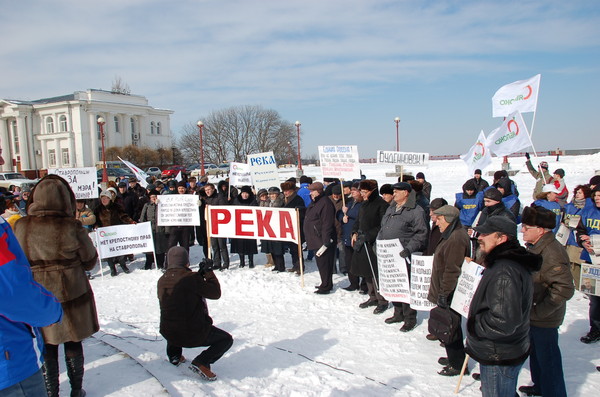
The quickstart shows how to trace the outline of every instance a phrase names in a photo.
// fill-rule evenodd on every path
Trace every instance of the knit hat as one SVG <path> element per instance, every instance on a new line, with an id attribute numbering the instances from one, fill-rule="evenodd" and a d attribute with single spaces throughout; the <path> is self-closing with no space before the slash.
<path id="1" fill-rule="evenodd" d="M 171 187 L 176 187 L 177 185 L 177 181 L 173 179 L 172 179 L 167 182 L 167 186 L 170 188 Z"/>
<path id="2" fill-rule="evenodd" d="M 517 237 L 517 226 L 515 222 L 508 218 L 503 216 L 494 216 L 487 218 L 484 224 L 473 229 L 480 234 L 488 234 L 497 232 L 508 235 L 513 237 Z"/>
<path id="3" fill-rule="evenodd" d="M 111 191 L 114 195 L 117 195 L 118 194 L 116 189 L 113 187 L 108 188 L 107 190 L 109 193 L 109 195 Z M 111 197 L 112 199 L 112 196 L 108 196 Z"/>
<path id="4" fill-rule="evenodd" d="M 476 187 L 474 181 L 470 180 L 468 180 L 463 186 L 463 191 L 471 190 L 474 191 L 478 189 Z"/>
<path id="5" fill-rule="evenodd" d="M 111 193 L 109 191 L 105 190 L 100 193 L 100 198 L 104 196 L 109 198 L 110 200 L 111 198 Z"/>
<path id="6" fill-rule="evenodd" d="M 319 182 L 314 182 L 308 186 L 308 189 L 312 191 L 317 191 L 321 193 L 323 193 L 324 189 L 323 183 Z"/>
<path id="7" fill-rule="evenodd" d="M 387 194 L 393 194 L 393 189 L 391 184 L 384 184 L 380 187 L 379 191 L 380 195 Z"/>
<path id="8" fill-rule="evenodd" d="M 477 169 L 474 171 L 474 175 L 475 174 L 481 175 L 482 173 L 481 169 Z"/>
<path id="9" fill-rule="evenodd" d="M 525 207 L 522 214 L 522 224 L 531 226 L 535 226 L 547 229 L 553 229 L 556 227 L 557 219 L 555 213 L 543 207 L 539 206 L 532 205 L 531 207 Z"/>
<path id="10" fill-rule="evenodd" d="M 456 207 L 449 205 L 445 205 L 440 208 L 434 211 L 434 214 L 438 216 L 444 216 L 446 222 L 451 223 L 459 216 L 460 212 Z"/>
<path id="11" fill-rule="evenodd" d="M 168 266 L 169 269 L 176 268 L 182 268 L 189 264 L 189 257 L 186 249 L 180 246 L 175 246 L 168 250 L 167 256 Z"/>
<path id="12" fill-rule="evenodd" d="M 600 185 L 600 175 L 596 175 L 592 177 L 589 182 L 590 185 L 594 185 L 595 186 Z"/>
<path id="13" fill-rule="evenodd" d="M 559 168 L 560 169 L 556 169 L 553 174 L 557 174 L 558 175 L 562 178 L 566 177 L 565 176 L 565 171 L 563 169 Z"/>
<path id="14" fill-rule="evenodd" d="M 549 167 L 547 162 L 546 161 L 542 161 L 541 163 L 540 161 L 539 167 L 548 170 Z"/>
<path id="15" fill-rule="evenodd" d="M 425 176 L 423 172 L 418 172 L 416 175 L 416 179 L 425 179 Z"/>
<path id="16" fill-rule="evenodd" d="M 492 187 L 484 191 L 484 198 L 486 198 L 499 202 L 503 201 L 502 200 L 502 193 L 497 189 L 493 187 Z"/>
<path id="17" fill-rule="evenodd" d="M 406 182 L 399 182 L 392 185 L 392 188 L 395 190 L 404 190 L 410 192 L 412 191 L 412 188 L 410 184 Z"/>
<path id="18" fill-rule="evenodd" d="M 267 190 L 263 188 L 264 189 L 260 189 L 257 194 L 258 198 L 259 197 L 265 194 L 268 194 L 268 191 Z"/>
<path id="19" fill-rule="evenodd" d="M 331 193 L 334 195 L 340 195 L 342 194 L 342 190 L 340 185 L 337 185 L 333 186 Z"/>

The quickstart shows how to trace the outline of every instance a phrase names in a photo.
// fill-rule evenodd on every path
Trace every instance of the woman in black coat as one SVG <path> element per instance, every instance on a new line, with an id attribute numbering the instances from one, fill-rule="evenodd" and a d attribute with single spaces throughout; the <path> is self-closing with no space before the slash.
<path id="1" fill-rule="evenodd" d="M 254 268 L 253 255 L 258 253 L 257 242 L 255 239 L 250 239 L 232 238 L 230 252 L 239 254 L 240 258 L 240 263 L 239 267 L 241 268 L 245 267 L 245 257 L 247 254 L 249 268 Z M 250 186 L 242 186 L 240 193 L 233 201 L 233 205 L 240 206 L 258 206 L 257 202 Z"/>

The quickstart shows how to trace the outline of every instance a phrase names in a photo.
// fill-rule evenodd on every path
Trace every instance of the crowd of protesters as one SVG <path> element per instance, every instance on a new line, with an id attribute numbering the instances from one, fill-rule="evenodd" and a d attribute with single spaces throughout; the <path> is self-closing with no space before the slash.
<path id="1" fill-rule="evenodd" d="M 155 266 L 166 271 L 159 296 L 164 314 L 176 312 L 177 305 L 163 294 L 173 294 L 173 280 L 189 276 L 189 248 L 196 244 L 202 246 L 205 258 L 213 258 L 200 280 L 188 282 L 204 284 L 211 292 L 205 296 L 213 300 L 221 295 L 213 270 L 231 271 L 231 254 L 239 255 L 239 268 L 254 268 L 259 248 L 266 258 L 265 267 L 271 267 L 273 272 L 302 274 L 304 262 L 315 260 L 321 280 L 314 292 L 322 296 L 334 292 L 333 273 L 345 274 L 349 284 L 342 289 L 367 295 L 359 309 L 372 308 L 376 316 L 390 309 L 390 302 L 380 294 L 376 246 L 378 240 L 398 239 L 402 247 L 399 257 L 409 273 L 413 254 L 434 255 L 428 300 L 446 313 L 452 324 L 443 342 L 448 357 L 440 357 L 440 376 L 459 376 L 467 353 L 480 364 L 483 395 L 514 396 L 518 374 L 529 356 L 532 385 L 518 388 L 528 395 L 567 396 L 557 332 L 565 317 L 566 304 L 579 284 L 582 263 L 590 263 L 595 255 L 592 236 L 600 233 L 600 176 L 592 177 L 589 184 L 574 187 L 571 202 L 562 168 L 550 175 L 546 161 L 534 168 L 528 154 L 526 166 L 536 180 L 532 204 L 524 206 L 516 185 L 505 171 L 494 172 L 492 184 L 483 179 L 481 169 L 464 183 L 453 204 L 440 197 L 432 199 L 432 187 L 423 174 L 399 176 L 397 183 L 380 185 L 374 178 L 344 182 L 327 177 L 321 182 L 304 175 L 258 191 L 249 186 L 231 187 L 226 179 L 213 185 L 207 178 L 162 181 L 152 178 L 144 189 L 135 178 L 107 185 L 96 200 L 76 200 L 62 179 L 49 175 L 32 190 L 20 192 L 19 200 L 4 194 L 2 216 L 14 229 L 33 270 L 34 278 L 56 295 L 68 320 L 77 306 L 77 328 L 43 327 L 46 348 L 44 370 L 45 382 L 49 395 L 58 395 L 58 344 L 64 344 L 69 378 L 74 395 L 82 395 L 83 359 L 81 340 L 98 330 L 93 294 L 84 275 L 97 259 L 95 252 L 80 236 L 99 227 L 150 222 L 155 250 L 146 254 L 144 270 Z M 204 208 L 214 205 L 227 205 L 298 209 L 302 245 L 274 240 L 258 240 L 235 238 L 212 238 L 208 241 Z M 169 194 L 197 195 L 201 224 L 197 226 L 159 226 L 157 222 L 160 197 Z M 464 260 L 480 263 L 485 269 L 482 281 L 473 298 L 465 331 L 461 325 L 461 316 L 450 307 Z M 60 235 L 80 241 L 81 247 L 69 246 L 69 252 L 63 252 L 65 243 L 38 249 L 32 241 L 55 218 L 70 228 Z M 218 351 L 194 358 L 195 370 L 210 381 L 216 379 L 209 366 L 231 346 L 231 336 L 214 327 L 205 329 L 220 343 Z M 400 332 L 411 332 L 417 325 L 417 312 L 408 303 L 392 302 L 393 314 L 384 321 L 388 324 L 403 323 Z M 180 347 L 210 345 L 181 336 L 173 325 L 163 327 L 171 339 L 166 351 L 172 364 L 184 362 Z M 600 341 L 600 296 L 590 294 L 590 331 L 580 339 L 587 344 Z M 71 262 L 61 274 L 69 274 L 70 284 L 57 287 L 51 281 L 49 265 L 77 252 L 78 263 Z M 127 255 L 105 259 L 112 275 L 131 272 L 126 263 L 133 258 Z M 426 339 L 443 340 L 431 327 Z M 59 317 L 55 314 L 37 325 L 46 326 Z M 524 246 L 516 239 L 519 226 L 523 234 Z M 291 255 L 291 267 L 286 267 L 285 256 Z M 50 193 L 56 194 L 54 201 L 48 199 Z M 73 217 L 74 224 L 63 221 Z M 564 235 L 562 243 L 555 236 Z"/>

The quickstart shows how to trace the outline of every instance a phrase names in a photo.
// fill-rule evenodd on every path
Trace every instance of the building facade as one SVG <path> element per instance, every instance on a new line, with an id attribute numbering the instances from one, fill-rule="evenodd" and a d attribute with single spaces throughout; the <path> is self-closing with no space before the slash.
<path id="1" fill-rule="evenodd" d="M 1 171 L 38 170 L 52 168 L 77 168 L 93 166 L 102 159 L 102 138 L 97 121 L 99 117 L 104 117 L 104 148 L 134 145 L 153 149 L 164 148 L 171 148 L 173 139 L 170 128 L 170 116 L 174 111 L 154 108 L 148 105 L 148 100 L 143 96 L 115 93 L 108 91 L 90 89 L 63 96 L 30 101 L 0 99 L 0 135 L 5 163 Z"/>

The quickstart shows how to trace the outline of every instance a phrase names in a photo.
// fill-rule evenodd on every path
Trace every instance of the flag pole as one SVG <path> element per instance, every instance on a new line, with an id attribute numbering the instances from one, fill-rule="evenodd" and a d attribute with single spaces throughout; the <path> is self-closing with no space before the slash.
<path id="1" fill-rule="evenodd" d="M 296 232 L 298 237 L 298 241 L 297 245 L 298 251 L 298 256 L 300 271 L 301 283 L 301 287 L 304 288 L 304 267 L 303 258 L 302 245 L 300 229 L 300 217 L 298 208 L 296 208 L 296 212 L 297 228 Z"/>
<path id="2" fill-rule="evenodd" d="M 538 84 L 538 88 L 536 94 L 536 102 L 535 100 L 536 107 L 535 111 L 533 113 L 532 126 L 530 132 L 530 140 L 531 138 L 533 133 L 536 115 L 537 113 L 537 106 L 539 94 L 539 92 L 541 84 L 541 74 L 540 76 L 540 80 Z"/>

